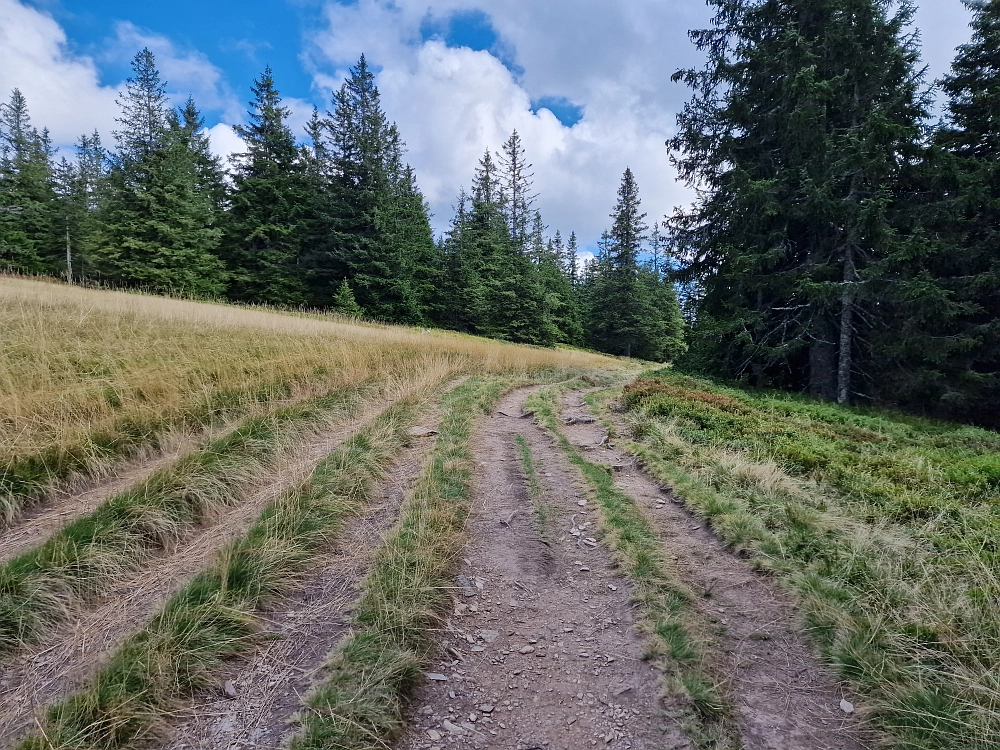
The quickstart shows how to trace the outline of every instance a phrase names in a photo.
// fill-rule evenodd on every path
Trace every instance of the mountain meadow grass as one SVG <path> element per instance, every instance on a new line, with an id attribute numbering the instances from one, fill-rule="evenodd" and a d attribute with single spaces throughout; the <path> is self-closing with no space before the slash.
<path id="1" fill-rule="evenodd" d="M 345 317 L 291 313 L 84 288 L 11 276 L 0 276 L 0 461 L 0 523 L 11 522 L 28 506 L 78 478 L 110 473 L 124 458 L 159 449 L 176 431 L 191 431 L 267 413 L 275 407 L 314 398 L 374 378 L 402 380 L 421 370 L 445 365 L 455 374 L 565 369 L 576 370 L 614 367 L 614 360 L 582 352 L 517 346 L 445 332 L 363 323 Z"/>
<path id="2" fill-rule="evenodd" d="M 829 662 L 864 694 L 867 718 L 887 736 L 894 747 L 909 750 L 996 750 L 1000 741 L 1000 434 L 986 430 L 871 409 L 845 408 L 799 396 L 738 390 L 663 369 L 650 372 L 625 388 L 621 400 L 630 437 L 624 444 L 660 480 L 669 484 L 733 546 L 752 555 L 759 566 L 781 573 L 798 595 L 810 630 Z"/>

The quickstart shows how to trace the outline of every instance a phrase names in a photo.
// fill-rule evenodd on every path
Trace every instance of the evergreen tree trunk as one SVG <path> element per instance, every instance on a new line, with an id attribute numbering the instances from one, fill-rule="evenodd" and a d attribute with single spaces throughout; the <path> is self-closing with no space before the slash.
<path id="1" fill-rule="evenodd" d="M 848 244 L 845 253 L 843 273 L 843 287 L 841 297 L 841 310 L 839 352 L 837 378 L 837 403 L 846 404 L 850 399 L 854 322 L 855 289 L 856 279 L 853 246 Z"/>

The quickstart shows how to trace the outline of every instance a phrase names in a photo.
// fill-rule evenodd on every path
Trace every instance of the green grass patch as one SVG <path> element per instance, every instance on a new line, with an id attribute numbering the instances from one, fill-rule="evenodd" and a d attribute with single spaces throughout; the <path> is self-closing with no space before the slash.
<path id="1" fill-rule="evenodd" d="M 1000 574 L 1000 498 L 995 471 L 1000 462 L 1000 435 L 985 430 L 867 409 L 844 408 L 799 397 L 741 391 L 659 369 L 625 388 L 622 398 L 633 440 L 623 444 L 660 480 L 669 484 L 730 543 L 753 554 L 759 564 L 782 572 L 799 593 L 810 630 L 831 663 L 864 694 L 870 718 L 894 747 L 907 749 L 980 750 L 1000 748 Z"/>
<path id="2" fill-rule="evenodd" d="M 139 570 L 155 553 L 177 542 L 221 507 L 237 504 L 254 482 L 275 466 L 278 459 L 310 433 L 349 417 L 381 390 L 374 384 L 343 389 L 318 399 L 277 409 L 267 415 L 250 418 L 227 434 L 181 458 L 54 533 L 46 542 L 0 565 L 0 653 L 37 641 L 46 630 L 68 617 L 81 602 L 104 593 L 129 574 Z"/>
<path id="3" fill-rule="evenodd" d="M 668 563 L 654 530 L 632 497 L 616 488 L 611 468 L 586 460 L 559 429 L 557 397 L 560 389 L 548 388 L 539 391 L 529 399 L 527 408 L 533 410 L 540 424 L 554 435 L 570 461 L 581 472 L 593 491 L 604 519 L 604 527 L 619 565 L 635 586 L 634 598 L 641 606 L 640 626 L 647 636 L 648 657 L 664 675 L 672 703 L 677 707 L 682 727 L 698 748 L 738 748 L 729 706 L 716 686 L 721 682 L 713 672 L 712 662 L 706 655 L 707 637 L 706 628 L 693 608 L 694 595 Z"/>
<path id="4" fill-rule="evenodd" d="M 147 627 L 132 637 L 105 664 L 87 689 L 50 707 L 40 730 L 21 743 L 20 750 L 42 750 L 80 748 L 118 748 L 146 741 L 162 733 L 167 717 L 180 700 L 218 683 L 217 671 L 222 660 L 252 650 L 259 639 L 255 613 L 261 606 L 275 600 L 306 572 L 315 556 L 339 532 L 345 520 L 362 506 L 385 467 L 406 441 L 406 430 L 417 410 L 413 400 L 397 402 L 359 430 L 338 449 L 320 461 L 306 482 L 287 492 L 265 510 L 245 535 L 222 550 L 212 565 L 172 596 Z"/>
<path id="5" fill-rule="evenodd" d="M 515 440 L 523 474 L 527 484 L 528 493 L 531 499 L 538 526 L 539 535 L 543 541 L 550 544 L 551 540 L 548 530 L 551 509 L 545 498 L 544 490 L 538 475 L 534 457 L 527 441 L 522 435 L 518 435 Z"/>
<path id="6" fill-rule="evenodd" d="M 402 732 L 402 697 L 421 679 L 421 670 L 431 657 L 434 633 L 449 609 L 453 574 L 472 497 L 473 464 L 470 440 L 478 417 L 487 412 L 507 386 L 499 380 L 471 379 L 445 395 L 438 437 L 399 520 L 380 550 L 364 583 L 355 618 L 355 631 L 329 660 L 326 681 L 306 699 L 301 714 L 302 728 L 290 743 L 293 750 L 327 749 L 358 750 L 385 746 Z"/>

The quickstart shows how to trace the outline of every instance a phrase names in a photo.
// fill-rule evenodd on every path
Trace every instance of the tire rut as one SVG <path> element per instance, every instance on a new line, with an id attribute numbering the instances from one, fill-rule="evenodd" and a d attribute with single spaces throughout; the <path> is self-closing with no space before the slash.
<path id="1" fill-rule="evenodd" d="M 530 420 L 519 418 L 528 390 L 520 389 L 503 398 L 493 416 L 485 418 L 475 439 L 476 489 L 451 618 L 444 623 L 434 675 L 417 689 L 407 709 L 408 732 L 398 745 L 401 750 L 453 747 L 530 748 L 672 748 L 687 744 L 660 705 L 658 676 L 643 659 L 645 646 L 635 631 L 630 584 L 615 571 L 610 553 L 594 539 L 599 516 L 578 475 L 549 436 Z M 541 529 L 523 475 L 515 441 L 521 435 L 530 446 L 543 492 L 548 523 Z M 568 533 L 572 528 L 583 529 L 580 538 Z"/>
<path id="2" fill-rule="evenodd" d="M 682 579 L 694 591 L 703 595 L 694 603 L 708 633 L 714 633 L 712 658 L 732 708 L 743 750 L 859 750 L 874 745 L 857 714 L 848 715 L 841 709 L 841 699 L 857 703 L 821 660 L 803 632 L 793 598 L 776 580 L 753 570 L 746 560 L 729 550 L 702 518 L 685 510 L 682 499 L 662 492 L 658 483 L 638 468 L 633 459 L 609 445 L 608 434 L 596 423 L 574 423 L 561 428 L 571 441 L 586 451 L 589 459 L 615 466 L 615 484 L 634 499 L 652 523 Z M 588 407 L 582 404 L 583 390 L 564 393 L 561 405 L 565 418 L 593 418 Z"/>
<path id="3" fill-rule="evenodd" d="M 135 484 L 142 482 L 158 470 L 165 467 L 196 448 L 199 441 L 193 436 L 186 436 L 170 450 L 127 461 L 112 474 L 101 479 L 85 482 L 83 486 L 53 494 L 49 500 L 40 502 L 30 509 L 25 511 L 8 526 L 0 529 L 0 564 L 43 542 L 47 537 L 75 519 L 94 510 L 105 501 Z"/>
<path id="4" fill-rule="evenodd" d="M 316 561 L 314 572 L 275 608 L 261 614 L 265 636 L 272 637 L 249 658 L 233 662 L 220 677 L 220 691 L 213 696 L 201 696 L 176 712 L 170 736 L 161 746 L 170 750 L 204 750 L 282 747 L 282 741 L 301 706 L 301 699 L 320 678 L 327 658 L 350 628 L 349 610 L 360 594 L 359 586 L 384 536 L 394 524 L 403 501 L 422 468 L 423 459 L 433 445 L 433 440 L 420 436 L 402 452 L 372 493 L 373 498 L 362 514 L 349 521 L 332 548 Z M 236 690 L 235 698 L 226 695 L 222 687 L 228 679 Z M 422 418 L 424 424 L 437 424 L 437 411 Z"/>
<path id="5" fill-rule="evenodd" d="M 141 570 L 130 576 L 105 596 L 48 635 L 42 644 L 22 649 L 0 664 L 0 745 L 7 745 L 40 720 L 48 704 L 85 684 L 101 664 L 129 635 L 142 627 L 177 589 L 201 569 L 223 546 L 239 536 L 252 524 L 262 510 L 288 488 L 305 479 L 321 458 L 332 451 L 384 408 L 384 403 L 369 409 L 305 442 L 291 455 L 286 457 L 275 471 L 248 491 L 241 503 L 224 509 L 175 548 L 152 560 Z"/>

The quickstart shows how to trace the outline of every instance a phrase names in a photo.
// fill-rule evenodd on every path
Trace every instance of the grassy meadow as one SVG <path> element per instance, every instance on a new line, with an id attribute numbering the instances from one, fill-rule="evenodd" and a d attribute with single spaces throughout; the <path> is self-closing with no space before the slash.
<path id="1" fill-rule="evenodd" d="M 732 545 L 751 554 L 759 565 L 781 572 L 800 597 L 811 630 L 829 660 L 866 695 L 871 719 L 900 748 L 972 749 L 1000 747 L 1000 468 L 1000 435 L 992 431 L 872 410 L 843 408 L 805 398 L 773 393 L 750 393 L 661 369 L 649 373 L 625 388 L 622 399 L 631 439 L 628 446 L 662 482 L 668 483 Z"/>
<path id="2" fill-rule="evenodd" d="M 608 367 L 613 361 L 585 353 L 514 346 L 448 333 L 359 323 L 350 319 L 290 314 L 108 291 L 97 291 L 14 277 L 0 277 L 0 423 L 0 522 L 9 521 L 52 488 L 78 477 L 98 475 L 111 470 L 123 458 L 159 449 L 179 433 L 226 425 L 286 405 L 364 383 L 403 383 L 432 370 L 444 376 Z"/>

